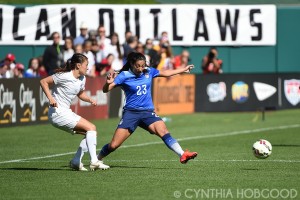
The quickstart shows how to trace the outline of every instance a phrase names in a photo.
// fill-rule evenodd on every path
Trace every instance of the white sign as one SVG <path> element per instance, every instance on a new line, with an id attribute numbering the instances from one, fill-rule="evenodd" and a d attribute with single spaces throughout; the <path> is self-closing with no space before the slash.
<path id="1" fill-rule="evenodd" d="M 121 42 L 123 42 L 125 32 L 129 30 L 139 37 L 141 42 L 145 42 L 147 38 L 159 38 L 162 31 L 167 31 L 171 45 L 192 45 L 190 46 L 205 45 L 276 45 L 276 5 L 203 5 L 199 4 L 161 5 L 120 5 L 98 4 L 58 4 L 56 5 L 43 5 L 23 7 L 4 5 L 0 5 L 0 45 L 10 45 L 14 44 L 19 45 L 42 45 L 51 44 L 50 35 L 57 30 L 63 37 L 70 36 L 75 37 L 79 35 L 79 28 L 81 23 L 84 22 L 89 26 L 87 28 L 96 30 L 100 24 L 104 25 L 107 31 L 107 36 L 116 31 L 119 35 Z"/>
<path id="2" fill-rule="evenodd" d="M 276 93 L 277 89 L 273 86 L 265 83 L 258 82 L 254 82 L 253 84 L 254 90 L 258 100 L 261 101 L 263 101 L 267 99 L 272 96 L 272 95 Z"/>
<path id="3" fill-rule="evenodd" d="M 284 90 L 285 96 L 289 102 L 290 103 L 294 106 L 296 106 L 300 101 L 300 80 L 294 79 L 290 79 L 292 80 L 284 80 Z"/>
<path id="4" fill-rule="evenodd" d="M 210 102 L 214 102 L 223 101 L 226 96 L 226 86 L 225 82 L 221 82 L 217 83 L 212 83 L 207 86 L 207 95 L 209 96 L 209 100 Z"/>

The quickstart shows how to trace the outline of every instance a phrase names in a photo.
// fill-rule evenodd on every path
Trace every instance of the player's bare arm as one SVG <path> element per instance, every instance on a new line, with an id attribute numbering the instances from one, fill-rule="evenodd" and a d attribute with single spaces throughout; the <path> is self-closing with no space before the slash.
<path id="1" fill-rule="evenodd" d="M 57 103 L 56 101 L 51 94 L 50 89 L 50 88 L 54 83 L 52 76 L 49 76 L 45 78 L 40 81 L 40 84 L 49 101 L 50 106 L 55 107 L 57 107 Z"/>
<path id="2" fill-rule="evenodd" d="M 187 65 L 186 67 L 180 68 L 173 70 L 166 70 L 160 71 L 159 77 L 168 77 L 179 74 L 184 73 L 190 73 L 190 72 L 194 67 L 194 65 Z"/>
<path id="3" fill-rule="evenodd" d="M 97 104 L 96 100 L 93 99 L 88 96 L 85 91 L 80 91 L 77 96 L 79 96 L 77 97 L 83 101 L 91 103 L 93 106 L 96 106 Z"/>
<path id="4" fill-rule="evenodd" d="M 117 75 L 117 73 L 113 73 L 113 74 L 110 73 L 107 75 L 106 82 L 103 87 L 103 92 L 106 93 L 113 89 L 115 86 L 114 80 Z"/>

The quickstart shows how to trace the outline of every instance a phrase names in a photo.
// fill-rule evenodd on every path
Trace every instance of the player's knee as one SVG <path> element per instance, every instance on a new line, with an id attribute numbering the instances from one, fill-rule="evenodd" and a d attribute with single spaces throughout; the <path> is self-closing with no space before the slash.
<path id="1" fill-rule="evenodd" d="M 111 142 L 110 145 L 110 150 L 113 151 L 117 149 L 117 148 L 121 145 L 114 142 Z"/>
<path id="2" fill-rule="evenodd" d="M 166 127 L 161 127 L 157 129 L 156 130 L 157 135 L 162 136 L 163 136 L 168 133 L 169 133 L 169 132 Z"/>
<path id="3" fill-rule="evenodd" d="M 96 131 L 96 126 L 94 124 L 90 124 L 89 128 L 91 132 L 92 131 Z"/>

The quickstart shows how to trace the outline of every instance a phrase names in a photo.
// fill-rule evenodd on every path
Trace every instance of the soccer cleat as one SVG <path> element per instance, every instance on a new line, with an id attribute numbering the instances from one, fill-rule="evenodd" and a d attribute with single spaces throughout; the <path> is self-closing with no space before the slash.
<path id="1" fill-rule="evenodd" d="M 69 165 L 70 163 L 70 168 L 74 169 L 72 170 L 81 171 L 88 171 L 83 165 L 83 163 L 80 163 L 79 166 L 74 163 L 75 162 L 70 161 Z"/>
<path id="2" fill-rule="evenodd" d="M 98 169 L 105 170 L 110 168 L 110 166 L 104 164 L 103 161 L 98 160 L 97 162 L 93 163 L 90 164 L 90 167 L 91 171 L 97 170 Z"/>
<path id="3" fill-rule="evenodd" d="M 189 152 L 189 150 L 186 150 L 180 158 L 180 162 L 183 164 L 186 164 L 190 159 L 194 159 L 197 155 L 199 153 L 195 152 Z"/>

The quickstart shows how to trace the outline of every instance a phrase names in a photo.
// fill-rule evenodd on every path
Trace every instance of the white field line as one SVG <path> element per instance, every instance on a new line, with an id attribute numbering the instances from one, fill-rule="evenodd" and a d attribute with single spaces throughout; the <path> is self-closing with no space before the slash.
<path id="1" fill-rule="evenodd" d="M 204 160 L 200 159 L 202 160 L 193 160 L 193 162 L 226 162 L 275 162 L 292 163 L 300 163 L 300 160 L 275 160 L 265 159 L 247 160 Z M 109 160 L 109 162 L 178 162 L 178 160 Z"/>
<path id="2" fill-rule="evenodd" d="M 234 159 L 232 160 L 204 160 L 200 159 L 202 160 L 193 160 L 193 162 L 199 162 L 203 163 L 208 162 L 246 162 L 266 162 L 289 163 L 300 163 L 300 160 L 276 160 L 264 159 L 246 160 L 247 159 L 239 160 Z M 142 163 L 147 162 L 178 162 L 178 160 L 109 160 L 110 163 L 119 162 L 138 162 Z M 66 163 L 66 161 L 64 160 L 51 160 L 37 161 L 27 160 L 25 161 L 21 161 L 19 162 L 26 163 L 38 162 L 47 163 Z"/>
<path id="3" fill-rule="evenodd" d="M 219 137 L 223 137 L 237 135 L 248 134 L 266 131 L 281 130 L 300 127 L 300 124 L 292 124 L 294 125 L 290 125 L 273 127 L 262 128 L 249 130 L 235 131 L 231 132 L 214 134 L 208 135 L 190 137 L 180 138 L 176 140 L 178 141 L 183 141 L 199 139 L 212 138 Z M 21 159 L 2 161 L 1 160 L 0 164 L 10 163 L 14 163 L 27 161 L 43 159 L 48 158 L 58 157 L 68 155 L 74 154 L 76 152 L 68 152 L 66 153 L 56 154 L 45 156 L 36 157 Z M 162 144 L 163 142 L 161 141 L 157 141 L 159 142 L 153 142 L 143 143 L 131 145 L 126 145 L 119 147 L 122 148 L 128 148 L 145 146 L 157 144 Z"/>

